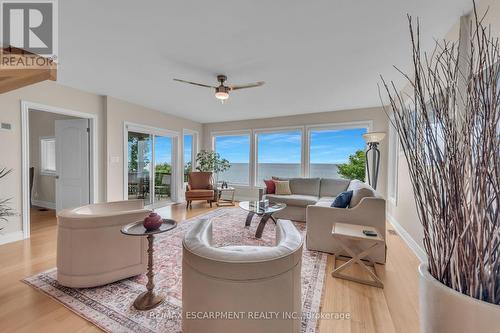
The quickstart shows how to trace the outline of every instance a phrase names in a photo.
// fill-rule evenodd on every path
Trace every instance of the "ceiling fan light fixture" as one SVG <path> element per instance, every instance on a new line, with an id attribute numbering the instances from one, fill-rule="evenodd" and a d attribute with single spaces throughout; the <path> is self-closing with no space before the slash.
<path id="1" fill-rule="evenodd" d="M 227 80 L 227 76 L 220 74 L 222 75 L 217 75 L 217 80 L 219 81 L 219 85 L 215 86 L 189 81 L 174 78 L 174 81 L 185 83 L 198 86 L 215 89 L 215 97 L 223 103 L 229 98 L 229 92 L 236 90 L 258 87 L 262 86 L 266 82 L 260 81 L 252 83 L 236 85 L 225 85 L 225 81 Z"/>
<path id="2" fill-rule="evenodd" d="M 227 92 L 223 91 L 218 91 L 215 93 L 215 97 L 218 99 L 223 101 L 228 99 L 229 98 L 229 94 Z"/>

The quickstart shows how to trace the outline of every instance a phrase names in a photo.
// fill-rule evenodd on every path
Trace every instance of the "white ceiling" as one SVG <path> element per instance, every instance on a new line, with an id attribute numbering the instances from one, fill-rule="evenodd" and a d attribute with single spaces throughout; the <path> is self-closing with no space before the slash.
<path id="1" fill-rule="evenodd" d="M 406 13 L 421 17 L 422 47 L 430 49 L 434 39 L 443 37 L 460 15 L 470 10 L 472 0 L 348 0 L 302 1 L 280 0 L 226 1 L 156 0 L 152 1 L 108 0 L 61 0 L 59 4 L 60 83 L 99 94 L 111 96 L 204 123 L 368 107 L 380 105 L 377 86 L 379 75 L 402 82 L 391 65 L 409 69 L 409 40 Z M 173 77 L 211 84 L 216 84 L 215 76 L 220 73 L 228 75 L 228 84 L 238 84 L 262 80 L 267 82 L 263 87 L 232 92 L 228 102 L 223 105 L 214 98 L 213 90 L 174 82 Z"/>

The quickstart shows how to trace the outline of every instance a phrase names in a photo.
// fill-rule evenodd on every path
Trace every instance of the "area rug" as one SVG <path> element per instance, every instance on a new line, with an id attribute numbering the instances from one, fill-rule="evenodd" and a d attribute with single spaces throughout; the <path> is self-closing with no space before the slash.
<path id="1" fill-rule="evenodd" d="M 275 226 L 272 222 L 266 225 L 262 238 L 258 239 L 254 237 L 259 218 L 255 216 L 250 227 L 244 227 L 246 213 L 238 208 L 223 208 L 182 222 L 173 231 L 157 235 L 155 239 L 155 288 L 167 296 L 165 303 L 150 311 L 138 311 L 133 308 L 132 304 L 137 295 L 144 291 L 147 280 L 145 274 L 96 288 L 73 289 L 59 285 L 56 280 L 56 267 L 22 280 L 58 301 L 74 312 L 107 332 L 135 332 L 168 333 L 181 332 L 181 306 L 182 238 L 196 220 L 207 218 L 213 220 L 213 241 L 218 246 L 242 244 L 247 245 L 274 246 L 275 240 Z M 304 248 L 302 266 L 302 298 L 303 306 L 302 333 L 316 333 L 317 325 L 317 315 L 319 314 L 326 267 L 327 255 L 319 252 L 309 251 Z M 305 223 L 294 223 L 304 236 L 305 236 Z"/>

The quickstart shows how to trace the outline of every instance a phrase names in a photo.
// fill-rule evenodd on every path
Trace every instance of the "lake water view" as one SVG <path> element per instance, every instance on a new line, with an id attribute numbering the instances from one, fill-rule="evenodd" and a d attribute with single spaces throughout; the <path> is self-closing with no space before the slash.
<path id="1" fill-rule="evenodd" d="M 274 176 L 286 178 L 300 177 L 301 173 L 301 164 L 281 163 L 258 163 L 258 179 L 262 180 L 265 179 L 270 179 Z M 220 181 L 226 181 L 235 184 L 249 184 L 249 163 L 232 163 L 230 169 L 223 173 L 219 174 L 218 179 Z M 338 171 L 338 164 L 310 164 L 310 177 L 327 178 L 340 178 Z"/>

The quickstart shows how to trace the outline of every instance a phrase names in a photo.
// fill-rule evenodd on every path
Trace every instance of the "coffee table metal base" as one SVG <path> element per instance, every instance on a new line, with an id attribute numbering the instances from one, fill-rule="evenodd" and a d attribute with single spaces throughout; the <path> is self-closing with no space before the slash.
<path id="1" fill-rule="evenodd" d="M 263 233 L 264 228 L 269 219 L 271 219 L 275 224 L 277 223 L 276 219 L 272 216 L 272 212 L 267 214 L 259 214 L 260 217 L 261 215 L 261 219 L 257 228 L 257 230 L 255 236 L 257 238 L 261 238 Z M 254 215 L 257 213 L 253 212 L 249 212 L 247 216 L 245 226 L 250 226 L 252 220 Z"/>

